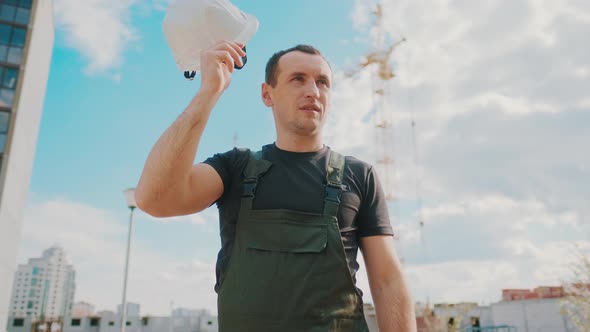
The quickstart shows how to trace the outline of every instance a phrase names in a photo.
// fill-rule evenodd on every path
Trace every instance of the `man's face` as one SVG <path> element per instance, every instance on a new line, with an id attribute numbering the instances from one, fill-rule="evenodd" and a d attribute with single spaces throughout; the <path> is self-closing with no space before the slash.
<path id="1" fill-rule="evenodd" d="M 263 100 L 266 106 L 272 107 L 278 131 L 286 130 L 302 136 L 316 135 L 320 133 L 330 106 L 332 75 L 331 69 L 322 56 L 309 54 L 298 51 L 293 51 L 282 56 L 278 62 L 275 88 L 265 83 L 263 84 L 262 93 Z"/>

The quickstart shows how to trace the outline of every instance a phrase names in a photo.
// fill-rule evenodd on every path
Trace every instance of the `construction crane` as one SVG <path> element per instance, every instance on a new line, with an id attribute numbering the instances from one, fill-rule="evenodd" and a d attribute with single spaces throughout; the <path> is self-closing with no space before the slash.
<path id="1" fill-rule="evenodd" d="M 375 19 L 373 26 L 376 32 L 374 40 L 374 50 L 365 55 L 362 61 L 353 70 L 346 73 L 346 77 L 352 77 L 365 68 L 372 69 L 371 84 L 374 109 L 375 143 L 375 151 L 376 169 L 383 185 L 385 196 L 388 201 L 392 201 L 395 199 L 393 182 L 395 173 L 394 164 L 394 137 L 393 112 L 386 105 L 386 100 L 389 93 L 389 83 L 395 76 L 391 63 L 391 59 L 393 52 L 397 46 L 406 41 L 405 38 L 384 47 L 385 34 L 383 27 L 383 12 L 381 4 L 377 4 L 376 8 L 373 12 Z"/>
<path id="2" fill-rule="evenodd" d="M 387 81 L 395 77 L 395 75 L 390 63 L 389 60 L 396 46 L 407 40 L 403 37 L 401 40 L 393 44 L 387 49 L 382 51 L 372 52 L 366 55 L 362 62 L 358 65 L 361 69 L 369 66 L 375 64 L 377 65 L 377 75 L 380 80 Z M 375 91 L 382 94 L 383 94 L 383 91 Z"/>
<path id="3" fill-rule="evenodd" d="M 374 49 L 363 57 L 361 62 L 353 70 L 346 73 L 346 77 L 352 77 L 362 70 L 368 68 L 372 70 L 371 83 L 374 111 L 373 116 L 375 128 L 375 152 L 376 168 L 382 183 L 387 201 L 392 201 L 396 199 L 394 192 L 395 187 L 394 180 L 396 171 L 394 153 L 394 112 L 387 104 L 390 82 L 396 75 L 392 67 L 391 60 L 394 51 L 401 43 L 406 42 L 406 38 L 402 38 L 397 41 L 386 44 L 385 31 L 383 25 L 383 7 L 378 3 L 373 13 L 375 19 L 373 25 L 374 32 L 373 45 Z M 422 200 L 418 173 L 415 185 L 417 204 L 417 215 L 421 246 L 425 251 L 424 222 L 422 212 Z M 418 153 L 416 134 L 416 123 L 412 105 L 410 105 L 412 116 L 411 124 L 414 159 L 414 166 L 417 172 L 419 168 Z M 400 252 L 400 259 L 404 264 L 404 254 Z M 397 235 L 395 240 L 401 240 Z"/>

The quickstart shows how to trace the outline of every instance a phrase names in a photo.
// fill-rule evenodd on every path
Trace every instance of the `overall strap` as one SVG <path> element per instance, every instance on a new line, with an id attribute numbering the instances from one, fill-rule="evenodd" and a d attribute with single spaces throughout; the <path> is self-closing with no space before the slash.
<path id="1" fill-rule="evenodd" d="M 327 171 L 325 190 L 324 208 L 323 215 L 328 216 L 337 217 L 337 214 L 340 202 L 341 195 L 343 191 L 343 187 L 342 183 L 345 163 L 345 157 L 337 152 L 330 150 L 329 153 L 329 161 Z"/>
<path id="2" fill-rule="evenodd" d="M 249 159 L 246 167 L 243 172 L 242 189 L 242 201 L 241 203 L 242 209 L 246 208 L 251 209 L 259 178 L 271 168 L 272 163 L 266 160 L 262 159 L 262 151 L 258 151 L 256 152 L 250 151 Z"/>

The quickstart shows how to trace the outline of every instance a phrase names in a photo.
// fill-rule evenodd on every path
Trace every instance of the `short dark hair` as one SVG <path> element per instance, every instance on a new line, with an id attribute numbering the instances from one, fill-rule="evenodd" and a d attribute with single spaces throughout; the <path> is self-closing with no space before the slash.
<path id="1" fill-rule="evenodd" d="M 319 55 L 326 60 L 318 49 L 310 45 L 303 44 L 299 44 L 295 46 L 288 49 L 279 51 L 272 55 L 268 61 L 266 65 L 265 74 L 265 82 L 273 87 L 276 85 L 278 68 L 278 63 L 281 57 L 286 54 L 294 51 L 298 51 L 309 54 L 315 55 Z"/>

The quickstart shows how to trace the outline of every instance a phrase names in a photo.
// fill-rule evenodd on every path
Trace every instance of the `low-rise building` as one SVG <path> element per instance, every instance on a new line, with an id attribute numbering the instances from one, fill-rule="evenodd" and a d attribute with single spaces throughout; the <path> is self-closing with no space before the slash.
<path id="1" fill-rule="evenodd" d="M 44 323 L 34 321 L 31 317 L 21 318 L 9 317 L 7 331 L 10 332 L 30 332 L 37 329 L 40 325 L 45 324 L 45 331 L 50 332 L 53 325 L 53 332 L 119 332 L 121 328 L 121 316 L 111 311 L 103 311 L 94 316 L 82 317 L 74 317 L 68 316 L 63 321 L 55 321 Z M 206 311 L 200 311 L 201 315 L 185 316 L 168 316 L 164 317 L 152 316 L 128 316 L 126 320 L 126 332 L 218 332 L 217 318 Z"/>

